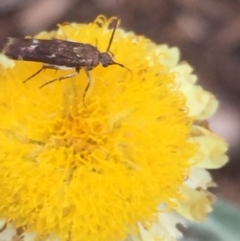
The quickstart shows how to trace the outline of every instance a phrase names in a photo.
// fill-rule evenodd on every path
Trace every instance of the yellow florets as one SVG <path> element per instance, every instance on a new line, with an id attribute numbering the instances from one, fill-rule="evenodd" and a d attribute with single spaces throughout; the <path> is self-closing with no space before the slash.
<path id="1" fill-rule="evenodd" d="M 0 216 L 29 231 L 36 231 L 40 238 L 51 233 L 63 240 L 79 241 L 90 240 L 106 241 L 123 239 L 129 233 L 134 232 L 138 221 L 154 220 L 158 205 L 164 203 L 170 210 L 182 196 L 180 187 L 188 174 L 190 166 L 197 161 L 196 154 L 198 147 L 190 138 L 191 128 L 194 118 L 189 116 L 185 97 L 176 87 L 175 74 L 159 61 L 159 55 L 155 52 L 156 46 L 147 39 L 117 30 L 111 49 L 114 54 L 114 59 L 128 67 L 132 73 L 132 78 L 127 70 L 116 65 L 105 68 L 98 66 L 90 72 L 91 84 L 86 96 L 86 108 L 83 103 L 83 95 L 87 80 L 85 72 L 81 71 L 77 77 L 50 84 L 41 89 L 38 88 L 47 81 L 72 72 L 47 70 L 24 84 L 22 82 L 40 68 L 42 64 L 17 61 L 13 68 L 1 67 L 0 111 L 2 115 L 0 122 L 0 181 L 1 185 L 0 200 Z M 59 30 L 53 34 L 55 38 L 68 40 L 95 45 L 96 41 L 98 49 L 105 52 L 111 33 L 108 27 L 111 21 L 99 16 L 93 24 L 71 24 L 59 25 Z M 52 38 L 52 33 L 41 33 L 36 38 Z"/>

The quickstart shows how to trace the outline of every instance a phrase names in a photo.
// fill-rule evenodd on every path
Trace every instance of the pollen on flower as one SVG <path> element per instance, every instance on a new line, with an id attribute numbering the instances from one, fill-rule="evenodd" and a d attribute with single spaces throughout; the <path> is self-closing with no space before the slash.
<path id="1" fill-rule="evenodd" d="M 165 204 L 166 211 L 175 208 L 177 201 L 181 202 L 184 195 L 180 190 L 191 166 L 198 161 L 194 158 L 199 151 L 199 145 L 190 139 L 192 125 L 195 120 L 189 114 L 186 104 L 186 97 L 176 88 L 175 76 L 165 64 L 171 65 L 169 60 L 162 63 L 155 51 L 157 46 L 145 38 L 117 29 L 111 49 L 116 61 L 128 67 L 132 73 L 132 79 L 127 70 L 116 65 L 105 68 L 98 66 L 90 72 L 91 84 L 86 96 L 86 108 L 83 103 L 83 95 L 87 80 L 84 70 L 76 77 L 51 84 L 39 89 L 45 82 L 69 72 L 47 70 L 24 84 L 22 82 L 40 68 L 41 64 L 20 61 L 16 61 L 14 68 L 4 68 L 4 60 L 0 59 L 2 65 L 1 70 L 0 112 L 5 114 L 0 118 L 0 180 L 1 184 L 0 201 L 0 216 L 29 232 L 36 232 L 39 239 L 53 235 L 62 241 L 69 240 L 73 241 L 96 240 L 100 241 L 124 239 L 129 233 L 137 233 L 137 223 L 144 221 L 152 223 L 156 218 L 159 204 Z M 98 48 L 102 53 L 106 50 L 111 33 L 108 27 L 112 20 L 107 20 L 100 15 L 92 24 L 67 24 L 59 25 L 59 31 L 48 33 L 42 32 L 35 38 L 57 38 L 95 45 L 96 39 Z M 168 53 L 174 62 L 179 57 L 177 50 Z"/>

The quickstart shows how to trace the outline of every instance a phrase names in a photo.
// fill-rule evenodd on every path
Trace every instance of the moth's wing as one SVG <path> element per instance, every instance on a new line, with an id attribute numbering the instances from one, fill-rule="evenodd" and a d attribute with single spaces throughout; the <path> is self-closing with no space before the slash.
<path id="1" fill-rule="evenodd" d="M 3 53 L 9 57 L 16 60 L 33 61 L 62 66 L 73 67 L 78 67 L 85 66 L 86 62 L 88 59 L 88 52 L 94 52 L 98 51 L 94 46 L 87 44 L 79 43 L 70 41 L 54 39 L 50 40 L 44 40 L 19 38 L 8 38 L 7 42 L 3 49 Z M 73 51 L 77 49 L 79 51 Z"/>

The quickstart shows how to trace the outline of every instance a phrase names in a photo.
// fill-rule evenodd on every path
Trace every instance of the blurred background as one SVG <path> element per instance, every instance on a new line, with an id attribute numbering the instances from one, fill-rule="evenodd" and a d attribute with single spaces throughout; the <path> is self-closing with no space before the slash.
<path id="1" fill-rule="evenodd" d="M 21 37 L 28 35 L 33 35 L 43 30 L 51 30 L 56 28 L 56 24 L 62 22 L 90 22 L 100 13 L 109 16 L 118 15 L 121 19 L 121 27 L 127 30 L 132 30 L 138 34 L 144 35 L 158 43 L 167 43 L 171 46 L 179 46 L 182 53 L 182 60 L 186 60 L 195 68 L 195 72 L 199 77 L 200 84 L 206 89 L 214 93 L 220 101 L 220 107 L 216 115 L 211 119 L 210 126 L 213 130 L 226 139 L 230 145 L 229 153 L 231 162 L 222 169 L 211 172 L 220 186 L 214 193 L 240 208 L 240 101 L 240 0 L 124 0 L 7 0 L 0 0 L 0 47 L 8 36 Z"/>

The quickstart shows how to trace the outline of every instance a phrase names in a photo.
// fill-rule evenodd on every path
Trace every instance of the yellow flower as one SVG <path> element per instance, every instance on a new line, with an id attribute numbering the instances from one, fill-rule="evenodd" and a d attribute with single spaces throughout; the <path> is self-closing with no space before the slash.
<path id="1" fill-rule="evenodd" d="M 197 221 L 202 220 L 211 209 L 213 198 L 207 189 L 212 183 L 211 177 L 204 168 L 218 168 L 227 162 L 226 152 L 227 146 L 223 140 L 201 125 L 201 121 L 210 117 L 216 110 L 217 102 L 213 96 L 196 85 L 196 77 L 187 63 L 179 63 L 179 52 L 177 48 L 170 48 L 165 45 L 157 45 L 144 37 L 118 29 L 111 47 L 115 60 L 132 70 L 132 78 L 127 70 L 118 66 L 96 67 L 90 72 L 91 84 L 85 98 L 86 108 L 83 103 L 83 95 L 88 80 L 83 70 L 77 77 L 53 83 L 39 89 L 41 85 L 50 80 L 71 72 L 47 70 L 25 83 L 21 83 L 41 67 L 41 63 L 8 60 L 4 55 L 0 57 L 0 76 L 1 80 L 0 101 L 0 111 L 2 115 L 0 122 L 0 211 L 2 234 L 8 241 L 19 235 L 25 240 L 32 240 L 36 237 L 41 240 L 101 241 L 112 240 L 175 240 L 181 236 L 175 225 L 179 222 L 184 222 L 184 218 Z M 41 39 L 57 38 L 95 45 L 102 53 L 106 50 L 112 30 L 107 29 L 112 20 L 99 15 L 93 24 L 60 24 L 58 31 L 49 33 L 43 32 L 34 37 Z"/>

